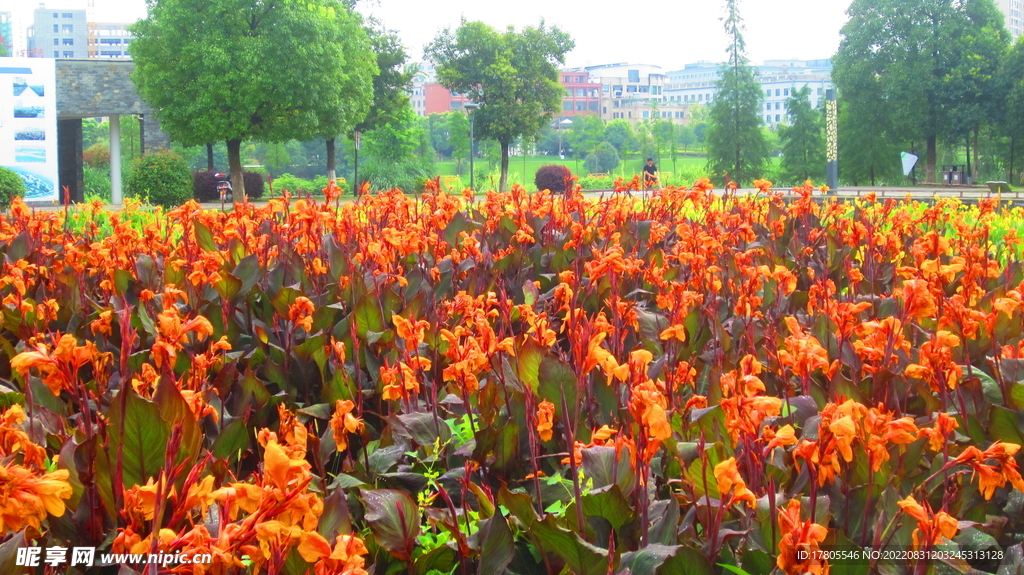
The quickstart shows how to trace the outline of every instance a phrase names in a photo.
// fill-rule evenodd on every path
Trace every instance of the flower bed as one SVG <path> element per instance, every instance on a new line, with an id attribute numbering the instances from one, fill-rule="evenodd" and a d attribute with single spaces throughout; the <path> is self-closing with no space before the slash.
<path id="1" fill-rule="evenodd" d="M 861 548 L 917 552 L 876 561 L 898 573 L 914 573 L 922 553 L 950 551 L 946 562 L 990 572 L 1020 561 L 1024 493 L 1016 456 L 1023 441 L 1024 375 L 1021 310 L 1024 275 L 1016 231 L 1021 215 L 985 202 L 971 209 L 949 201 L 932 207 L 893 202 L 817 203 L 809 186 L 790 204 L 775 196 L 721 200 L 703 179 L 691 189 L 666 188 L 643 202 L 619 194 L 599 204 L 576 193 L 466 195 L 381 193 L 335 209 L 332 188 L 323 204 L 275 198 L 264 208 L 239 203 L 232 212 L 204 211 L 193 202 L 153 217 L 104 214 L 108 235 L 82 220 L 66 228 L 63 213 L 32 213 L 19 201 L 0 222 L 2 325 L 0 375 L 0 508 L 0 565 L 11 566 L 19 546 L 93 546 L 116 553 L 209 555 L 210 564 L 176 564 L 174 573 L 503 573 L 719 573 L 725 564 L 752 574 L 826 572 L 813 551 Z M 838 560 L 847 573 L 869 573 L 869 561 Z"/>

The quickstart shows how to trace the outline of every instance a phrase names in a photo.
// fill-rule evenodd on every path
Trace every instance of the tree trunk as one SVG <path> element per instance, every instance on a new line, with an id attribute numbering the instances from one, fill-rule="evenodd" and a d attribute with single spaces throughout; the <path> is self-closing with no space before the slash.
<path id="1" fill-rule="evenodd" d="M 924 181 L 927 183 L 936 183 L 937 143 L 937 136 L 933 134 L 928 136 L 926 143 L 926 172 Z"/>
<path id="2" fill-rule="evenodd" d="M 499 191 L 504 192 L 506 191 L 509 163 L 509 142 L 501 142 L 501 173 L 499 183 Z"/>
<path id="3" fill-rule="evenodd" d="M 226 142 L 227 147 L 229 167 L 234 197 L 237 201 L 245 197 L 243 169 L 240 159 L 240 149 L 241 139 L 233 139 Z"/>
<path id="4" fill-rule="evenodd" d="M 207 155 L 207 171 L 215 171 L 213 144 L 211 143 L 206 143 Z"/>
<path id="5" fill-rule="evenodd" d="M 972 175 L 972 183 L 976 184 L 980 173 L 980 169 L 978 160 L 979 154 L 979 138 L 980 124 L 976 124 L 974 128 L 974 169 Z"/>
<path id="6" fill-rule="evenodd" d="M 354 167 L 353 182 L 353 190 L 352 188 L 353 195 L 358 196 L 361 191 L 358 172 L 359 166 L 359 151 L 358 146 L 353 146 L 353 163 Z"/>
<path id="7" fill-rule="evenodd" d="M 871 186 L 873 187 L 876 185 L 874 164 L 871 164 L 870 168 L 870 172 Z"/>
<path id="8" fill-rule="evenodd" d="M 1014 166 L 1015 144 L 1015 136 L 1011 136 L 1010 150 L 1009 167 L 1009 171 L 1007 179 L 1007 182 L 1012 185 L 1013 183 Z"/>
<path id="9" fill-rule="evenodd" d="M 329 181 L 331 182 L 335 181 L 336 177 L 335 141 L 333 137 L 326 140 L 326 150 L 327 176 Z"/>
<path id="10" fill-rule="evenodd" d="M 970 137 L 969 132 L 965 140 L 966 156 L 967 166 L 966 173 L 969 177 L 972 175 L 971 154 Z"/>

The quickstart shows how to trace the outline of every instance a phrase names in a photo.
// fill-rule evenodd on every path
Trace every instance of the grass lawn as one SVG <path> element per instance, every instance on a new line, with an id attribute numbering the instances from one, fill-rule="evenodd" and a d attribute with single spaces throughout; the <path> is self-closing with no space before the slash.
<path id="1" fill-rule="evenodd" d="M 525 186 L 531 188 L 535 173 L 540 167 L 552 164 L 564 165 L 581 178 L 586 177 L 588 173 L 582 160 L 578 162 L 570 157 L 563 160 L 555 156 L 528 156 L 524 162 L 523 156 L 512 156 L 509 160 L 509 177 L 510 183 L 524 184 L 523 174 L 526 173 Z M 676 161 L 675 170 L 681 174 L 701 174 L 705 171 L 706 157 L 700 156 L 680 156 Z M 624 161 L 610 174 L 613 178 L 622 177 L 628 180 L 635 174 L 639 174 L 644 163 L 643 158 L 638 156 L 631 156 L 628 160 Z M 485 159 L 477 159 L 474 163 L 474 169 L 478 178 L 481 173 L 492 175 L 496 183 L 500 173 L 498 165 L 492 171 Z M 440 176 L 457 176 L 457 161 L 441 161 L 434 163 Z M 675 174 L 671 160 L 666 158 L 658 166 L 661 171 Z M 465 160 L 462 164 L 462 179 L 468 182 L 469 165 Z"/>

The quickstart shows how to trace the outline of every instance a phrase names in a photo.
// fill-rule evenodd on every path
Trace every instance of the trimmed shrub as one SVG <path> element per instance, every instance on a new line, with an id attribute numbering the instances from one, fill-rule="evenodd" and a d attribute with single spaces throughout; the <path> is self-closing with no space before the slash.
<path id="1" fill-rule="evenodd" d="M 23 197 L 27 192 L 24 182 L 14 171 L 0 166 L 0 208 L 6 209 L 14 197 Z"/>
<path id="2" fill-rule="evenodd" d="M 85 149 L 83 153 L 83 161 L 89 168 L 97 168 L 109 165 L 110 161 L 110 152 L 109 147 L 106 143 L 98 142 Z"/>
<path id="3" fill-rule="evenodd" d="M 572 175 L 569 169 L 565 166 L 556 164 L 543 166 L 539 168 L 535 176 L 535 185 L 538 191 L 547 190 L 553 193 L 564 193 L 566 188 L 566 182 Z"/>
<path id="4" fill-rule="evenodd" d="M 243 180 L 246 194 L 249 200 L 256 200 L 263 197 L 265 190 L 265 178 L 262 174 L 251 171 L 245 171 L 243 174 Z M 242 200 L 239 196 L 238 200 Z"/>
<path id="5" fill-rule="evenodd" d="M 587 170 L 592 173 L 608 173 L 615 169 L 620 164 L 620 158 L 618 153 L 614 146 L 607 142 L 602 142 L 595 150 L 589 154 L 585 160 L 584 165 Z"/>
<path id="6" fill-rule="evenodd" d="M 218 179 L 215 177 L 216 171 L 202 171 L 192 174 L 193 188 L 193 197 L 200 202 L 218 202 L 220 198 L 217 188 Z M 245 190 L 250 200 L 259 199 L 264 195 L 265 187 L 263 175 L 255 172 L 247 171 L 243 173 Z M 234 198 L 234 200 L 241 201 L 241 197 Z"/>
<path id="7" fill-rule="evenodd" d="M 186 163 L 179 155 L 166 151 L 159 151 L 134 160 L 132 171 L 127 181 L 127 194 L 131 197 L 143 199 L 154 205 L 166 207 L 176 207 L 193 197 L 193 178 Z"/>

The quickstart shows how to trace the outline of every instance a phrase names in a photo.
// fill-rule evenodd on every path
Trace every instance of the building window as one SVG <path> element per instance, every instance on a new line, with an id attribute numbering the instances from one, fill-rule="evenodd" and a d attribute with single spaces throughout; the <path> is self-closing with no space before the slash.
<path id="1" fill-rule="evenodd" d="M 649 112 L 647 111 L 642 112 L 642 118 L 648 118 L 649 116 Z"/>
<path id="2" fill-rule="evenodd" d="M 608 85 L 603 85 L 602 88 L 602 92 L 604 93 L 608 93 L 610 90 L 610 86 Z"/>
<path id="3" fill-rule="evenodd" d="M 778 110 L 780 109 L 780 102 L 775 102 L 775 109 Z"/>
<path id="4" fill-rule="evenodd" d="M 766 91 L 766 95 L 767 97 L 771 97 L 772 94 L 770 89 L 769 89 L 767 90 Z"/>
<path id="5" fill-rule="evenodd" d="M 626 92 L 629 93 L 636 93 L 637 91 L 637 86 L 633 85 L 627 85 L 626 88 Z"/>
<path id="6" fill-rule="evenodd" d="M 73 58 L 74 56 L 74 52 L 72 51 L 64 51 L 63 53 L 63 57 L 66 58 Z"/>
<path id="7" fill-rule="evenodd" d="M 71 13 L 62 13 L 62 18 L 70 19 L 73 18 L 73 14 Z"/>
<path id="8" fill-rule="evenodd" d="M 593 101 L 589 102 L 588 107 L 590 111 L 595 111 L 595 113 L 598 109 L 598 102 L 596 101 Z"/>
<path id="9" fill-rule="evenodd" d="M 59 57 L 59 51 L 54 51 L 53 54 L 54 59 Z"/>
<path id="10" fill-rule="evenodd" d="M 569 81 L 569 77 L 567 76 L 563 76 L 562 79 L 563 83 L 568 83 Z"/>
<path id="11" fill-rule="evenodd" d="M 785 96 L 789 96 L 789 89 L 787 88 L 788 89 L 784 89 L 784 94 Z"/>
<path id="12" fill-rule="evenodd" d="M 52 15 L 54 19 L 58 18 L 58 15 L 55 11 Z"/>
<path id="13" fill-rule="evenodd" d="M 780 121 L 780 115 L 775 115 L 775 121 L 778 122 Z"/>
<path id="14" fill-rule="evenodd" d="M 72 38 L 64 38 L 63 41 L 63 45 L 74 45 L 74 39 Z"/>
<path id="15" fill-rule="evenodd" d="M 576 91 L 576 96 L 579 97 L 585 97 L 586 95 L 586 90 L 582 88 L 577 88 Z"/>
<path id="16" fill-rule="evenodd" d="M 771 117 L 770 115 L 766 115 L 766 122 L 771 122 Z"/>
<path id="17" fill-rule="evenodd" d="M 55 38 L 53 40 L 53 45 L 59 45 L 59 39 Z"/>
<path id="18" fill-rule="evenodd" d="M 820 96 L 823 94 L 823 89 L 819 87 L 818 89 L 817 87 L 817 95 Z"/>
<path id="19" fill-rule="evenodd" d="M 66 33 L 69 34 L 73 33 L 73 25 L 67 24 L 65 24 L 61 26 L 62 33 Z"/>
<path id="20" fill-rule="evenodd" d="M 639 70 L 628 70 L 628 81 L 631 82 L 639 82 Z"/>
<path id="21" fill-rule="evenodd" d="M 623 91 L 623 86 L 621 85 L 613 85 L 612 90 L 615 91 L 619 92 Z"/>
<path id="22" fill-rule="evenodd" d="M 573 96 L 573 92 L 572 88 L 566 88 L 566 94 L 568 97 L 572 97 Z"/>
<path id="23" fill-rule="evenodd" d="M 602 114 L 607 114 L 607 107 L 602 107 Z"/>
<path id="24" fill-rule="evenodd" d="M 766 110 L 770 110 L 772 109 L 772 105 L 770 102 L 766 104 Z"/>
<path id="25" fill-rule="evenodd" d="M 613 100 L 613 108 L 618 108 L 620 105 L 620 101 L 618 100 Z"/>
<path id="26" fill-rule="evenodd" d="M 586 111 L 586 102 L 581 101 L 577 101 L 576 104 L 576 111 Z"/>
<path id="27" fill-rule="evenodd" d="M 563 111 L 570 111 L 573 109 L 572 102 L 570 101 L 563 101 Z"/>
<path id="28" fill-rule="evenodd" d="M 703 101 L 703 94 L 699 94 L 698 97 L 698 101 Z"/>
<path id="29" fill-rule="evenodd" d="M 53 33 L 58 33 L 59 31 L 59 25 L 55 24 L 53 26 Z"/>
<path id="30" fill-rule="evenodd" d="M 629 113 L 628 111 L 628 118 L 631 118 L 632 116 L 631 110 Z"/>
<path id="31" fill-rule="evenodd" d="M 780 96 L 780 89 L 775 89 L 775 96 Z"/>

